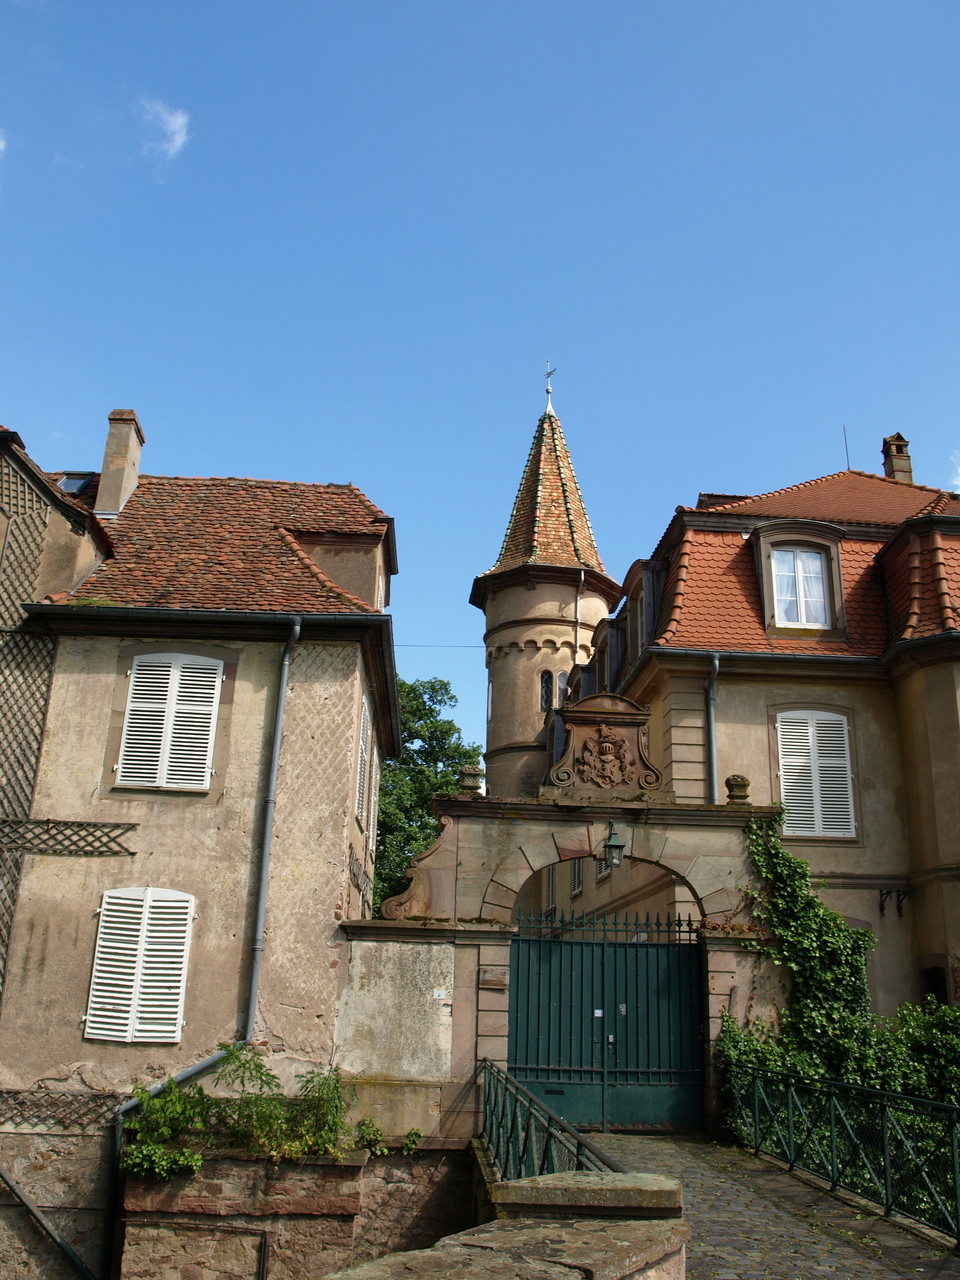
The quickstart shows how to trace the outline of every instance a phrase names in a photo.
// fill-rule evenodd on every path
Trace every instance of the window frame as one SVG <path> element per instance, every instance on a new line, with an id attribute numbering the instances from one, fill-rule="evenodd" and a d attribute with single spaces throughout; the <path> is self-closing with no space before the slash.
<path id="1" fill-rule="evenodd" d="M 129 887 L 107 890 L 102 894 L 83 1028 L 84 1039 L 121 1044 L 143 1043 L 177 1044 L 182 1037 L 190 947 L 196 910 L 194 895 L 160 887 Z M 175 972 L 168 980 L 157 976 L 160 967 L 174 964 Z M 165 1030 L 157 1022 L 158 1006 L 165 1005 Z"/>
<path id="2" fill-rule="evenodd" d="M 786 811 L 783 829 L 784 836 L 791 840 L 830 841 L 859 841 L 861 836 L 858 805 L 853 716 L 848 708 L 805 706 L 771 708 L 772 737 L 775 754 L 775 773 L 779 798 Z M 843 726 L 846 770 L 844 785 L 850 821 L 840 830 L 836 821 L 824 816 L 823 786 L 835 791 L 837 787 L 836 774 L 831 778 L 829 770 L 836 765 L 829 758 L 823 759 L 818 754 L 819 743 L 811 742 L 809 771 L 810 781 L 810 801 L 813 815 L 811 824 L 803 827 L 795 815 L 796 826 L 792 825 L 789 807 L 789 785 L 784 785 L 784 736 L 781 729 L 782 722 L 791 719 L 795 722 L 807 721 L 809 738 L 816 737 L 816 725 Z"/>
<path id="3" fill-rule="evenodd" d="M 224 675 L 224 662 L 218 657 L 169 650 L 159 653 L 143 653 L 135 656 L 127 674 L 127 696 L 113 786 L 124 789 L 205 792 L 210 789 L 220 699 Z M 157 696 L 147 673 L 151 667 L 158 671 L 168 668 L 170 675 L 161 696 Z M 198 681 L 194 692 L 183 696 L 185 680 L 191 665 L 198 671 L 206 671 L 203 687 Z M 142 759 L 148 749 L 157 756 L 152 774 Z M 182 757 L 193 752 L 194 760 L 189 766 L 183 764 Z M 188 724 L 177 723 L 182 716 Z M 198 775 L 189 777 L 190 768 Z"/>
<path id="4" fill-rule="evenodd" d="M 118 649 L 109 726 L 104 752 L 100 790 L 101 799 L 125 801 L 138 794 L 154 797 L 177 798 L 183 803 L 204 805 L 218 802 L 224 791 L 229 751 L 229 735 L 239 659 L 238 649 L 219 645 L 165 640 L 153 642 L 138 641 L 121 643 Z M 131 673 L 135 659 L 173 653 L 183 657 L 219 660 L 223 664 L 213 734 L 213 748 L 208 786 L 204 788 L 171 787 L 138 783 L 118 784 L 117 776 L 129 697 Z"/>
<path id="5" fill-rule="evenodd" d="M 841 556 L 842 530 L 832 525 L 820 522 L 796 520 L 767 521 L 755 528 L 752 534 L 759 578 L 764 625 L 769 634 L 818 639 L 844 638 L 846 630 Z M 798 612 L 798 621 L 787 621 L 778 617 L 774 556 L 777 551 L 812 552 L 820 555 L 823 568 L 823 587 L 826 621 L 822 623 L 799 620 L 802 615 L 800 575 L 796 573 Z"/>

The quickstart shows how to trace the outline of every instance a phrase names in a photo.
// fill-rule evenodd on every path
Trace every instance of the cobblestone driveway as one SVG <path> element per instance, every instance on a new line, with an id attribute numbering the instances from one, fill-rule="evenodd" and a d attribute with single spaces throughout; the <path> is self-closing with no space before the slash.
<path id="1" fill-rule="evenodd" d="M 694 1138 L 640 1137 L 629 1135 L 591 1135 L 592 1140 L 628 1169 L 676 1176 L 682 1180 L 686 1219 L 694 1232 L 687 1253 L 687 1280 L 821 1280 L 825 1277 L 843 1277 L 847 1280 L 960 1280 L 960 1256 L 948 1250 L 939 1250 L 877 1214 L 846 1203 L 741 1150 Z"/>

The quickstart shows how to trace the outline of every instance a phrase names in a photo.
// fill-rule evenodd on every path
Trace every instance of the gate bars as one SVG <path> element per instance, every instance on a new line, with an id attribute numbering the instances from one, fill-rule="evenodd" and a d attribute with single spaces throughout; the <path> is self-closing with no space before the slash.
<path id="1" fill-rule="evenodd" d="M 960 1107 L 827 1080 L 810 1080 L 780 1072 L 742 1068 L 730 1082 L 733 1103 L 730 1119 L 743 1144 L 827 1180 L 832 1190 L 843 1188 L 881 1206 L 886 1216 L 895 1211 L 960 1240 Z"/>
<path id="2" fill-rule="evenodd" d="M 604 1154 L 592 1143 L 546 1107 L 515 1079 L 486 1058 L 482 1064 L 483 1121 L 480 1137 L 486 1144 L 503 1181 L 549 1173 L 588 1170 L 598 1172 L 626 1172 L 625 1167 Z"/>

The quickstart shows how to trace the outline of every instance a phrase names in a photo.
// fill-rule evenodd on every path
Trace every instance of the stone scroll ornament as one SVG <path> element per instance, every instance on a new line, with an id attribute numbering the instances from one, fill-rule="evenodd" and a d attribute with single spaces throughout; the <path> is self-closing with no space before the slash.
<path id="1" fill-rule="evenodd" d="M 597 791 L 635 797 L 661 787 L 662 776 L 647 757 L 647 723 L 650 709 L 609 693 L 590 696 L 560 710 L 566 732 L 566 743 L 562 756 L 549 772 L 549 785 L 568 791 Z"/>

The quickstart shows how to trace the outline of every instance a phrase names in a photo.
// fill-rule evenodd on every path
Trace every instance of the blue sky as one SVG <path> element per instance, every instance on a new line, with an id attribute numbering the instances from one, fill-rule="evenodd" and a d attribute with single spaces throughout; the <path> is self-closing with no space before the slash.
<path id="1" fill-rule="evenodd" d="M 454 683 L 465 737 L 483 740 L 482 616 L 466 603 L 472 577 L 494 562 L 543 398 L 544 360 L 555 362 L 554 396 L 603 556 L 613 577 L 651 549 L 677 503 L 693 503 L 699 490 L 758 493 L 843 468 L 845 425 L 852 467 L 879 471 L 881 437 L 899 430 L 909 438 L 918 482 L 960 488 L 960 6 L 953 0 L 671 0 L 598 3 L 452 0 L 230 1 L 0 0 L 0 416 L 45 467 L 97 468 L 110 409 L 136 408 L 148 439 L 143 469 L 158 474 L 222 474 L 355 483 L 397 520 L 401 573 L 393 588 L 400 674 L 445 676 Z"/>

